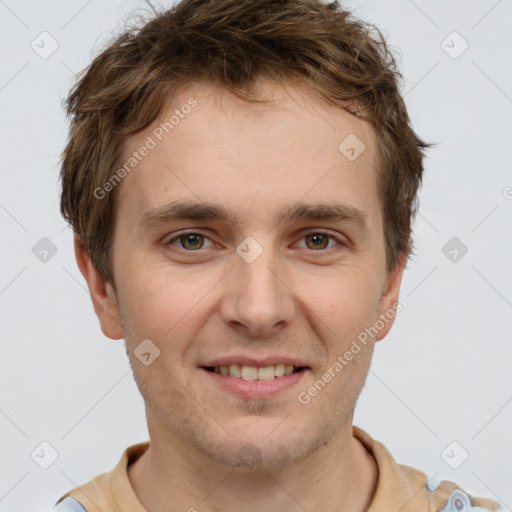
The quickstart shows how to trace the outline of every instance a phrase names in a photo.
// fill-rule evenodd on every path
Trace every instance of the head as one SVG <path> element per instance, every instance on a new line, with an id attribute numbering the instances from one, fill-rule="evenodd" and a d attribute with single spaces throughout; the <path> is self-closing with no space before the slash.
<path id="1" fill-rule="evenodd" d="M 243 465 L 243 449 L 249 441 L 258 446 L 269 468 L 306 457 L 348 424 L 368 371 L 374 343 L 385 336 L 393 323 L 403 269 L 413 249 L 411 231 L 423 169 L 423 150 L 428 146 L 415 135 L 397 84 L 401 74 L 378 29 L 355 19 L 335 3 L 326 4 L 316 0 L 270 1 L 186 0 L 112 41 L 80 76 L 69 97 L 70 138 L 63 154 L 61 212 L 73 227 L 78 265 L 87 280 L 103 332 L 112 339 L 124 338 L 136 381 L 146 402 L 150 434 L 171 437 L 224 464 Z M 236 357 L 267 362 L 286 355 L 286 361 L 302 368 L 296 384 L 272 397 L 241 396 L 219 387 L 210 369 Z M 298 391 L 309 390 L 327 372 L 332 376 L 311 400 L 297 400 Z M 353 349 L 363 331 L 371 335 Z M 141 351 L 151 354 L 144 364 L 138 356 Z M 343 355 L 352 349 L 349 361 Z"/>

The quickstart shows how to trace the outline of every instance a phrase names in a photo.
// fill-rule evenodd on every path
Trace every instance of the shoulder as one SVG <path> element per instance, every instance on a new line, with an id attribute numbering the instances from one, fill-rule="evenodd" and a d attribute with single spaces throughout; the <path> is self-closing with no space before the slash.
<path id="1" fill-rule="evenodd" d="M 430 510 L 441 512 L 490 512 L 504 510 L 496 501 L 486 498 L 477 497 L 462 489 L 455 483 L 448 481 L 441 481 L 440 483 L 432 484 L 427 484 L 426 491 L 429 500 Z"/>
<path id="2" fill-rule="evenodd" d="M 116 504 L 112 497 L 110 486 L 110 477 L 111 473 L 104 473 L 97 476 L 88 482 L 73 489 L 61 496 L 54 506 L 53 512 L 108 512 L 117 510 Z"/>
<path id="3" fill-rule="evenodd" d="M 149 447 L 149 442 L 143 442 L 128 447 L 124 451 L 117 465 L 109 472 L 102 473 L 91 480 L 67 492 L 58 499 L 54 506 L 54 512 L 121 512 L 128 509 L 142 510 L 128 477 L 128 466 L 144 453 Z"/>
<path id="4" fill-rule="evenodd" d="M 377 464 L 379 473 L 376 492 L 372 504 L 374 508 L 370 508 L 370 512 L 381 510 L 384 506 L 405 512 L 491 512 L 504 511 L 498 502 L 490 499 L 477 497 L 450 481 L 429 479 L 425 473 L 407 465 L 398 463 L 384 445 L 374 439 L 360 428 L 353 426 L 353 434 L 366 448 L 373 456 Z"/>
<path id="5" fill-rule="evenodd" d="M 399 487 L 407 490 L 404 494 L 402 506 L 404 512 L 426 511 L 431 512 L 506 512 L 498 502 L 486 497 L 478 497 L 450 480 L 428 479 L 423 472 L 405 465 L 397 464 L 395 469 L 397 478 L 401 485 Z"/>
<path id="6" fill-rule="evenodd" d="M 53 507 L 53 512 L 87 512 L 85 508 L 76 500 L 70 497 L 66 497 L 59 502 Z"/>

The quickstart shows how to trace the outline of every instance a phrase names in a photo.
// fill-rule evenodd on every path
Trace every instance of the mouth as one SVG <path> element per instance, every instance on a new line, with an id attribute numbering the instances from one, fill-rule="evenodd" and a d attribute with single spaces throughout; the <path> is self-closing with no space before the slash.
<path id="1" fill-rule="evenodd" d="M 269 381 L 282 378 L 295 373 L 304 372 L 309 367 L 301 366 L 297 366 L 281 363 L 282 364 L 269 365 L 260 367 L 240 364 L 235 364 L 215 366 L 203 366 L 202 368 L 207 371 L 213 373 L 247 381 Z"/>
<path id="2" fill-rule="evenodd" d="M 253 364 L 243 364 L 226 361 L 224 365 L 220 363 L 225 361 L 217 361 L 200 367 L 203 374 L 208 380 L 208 385 L 219 391 L 228 393 L 239 398 L 255 400 L 269 399 L 288 396 L 284 393 L 290 393 L 297 388 L 302 380 L 310 369 L 309 367 L 282 363 L 270 364 L 270 361 L 263 361 L 259 364 L 254 361 L 245 361 Z"/>

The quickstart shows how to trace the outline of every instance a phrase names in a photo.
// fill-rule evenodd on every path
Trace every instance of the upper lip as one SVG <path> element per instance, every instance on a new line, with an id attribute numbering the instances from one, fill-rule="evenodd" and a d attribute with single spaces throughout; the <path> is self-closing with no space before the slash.
<path id="1" fill-rule="evenodd" d="M 238 356 L 235 355 L 231 356 L 221 357 L 210 360 L 199 366 L 206 367 L 211 367 L 228 366 L 234 364 L 257 367 L 275 366 L 276 364 L 292 365 L 296 367 L 308 367 L 307 363 L 303 360 L 295 358 L 291 358 L 288 356 L 271 356 L 263 358 L 256 358 L 248 356 Z"/>

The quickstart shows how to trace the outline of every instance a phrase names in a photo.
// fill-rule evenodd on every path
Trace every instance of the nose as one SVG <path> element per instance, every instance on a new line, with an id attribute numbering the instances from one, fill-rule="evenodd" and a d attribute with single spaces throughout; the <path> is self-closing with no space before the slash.
<path id="1" fill-rule="evenodd" d="M 277 264 L 270 250 L 264 250 L 262 254 L 254 261 L 250 263 L 235 254 L 235 268 L 229 273 L 225 291 L 220 308 L 223 321 L 229 326 L 238 330 L 244 330 L 246 335 L 254 337 L 273 337 L 281 330 L 293 323 L 296 313 L 296 307 L 293 292 L 287 285 L 284 273 Z"/>

